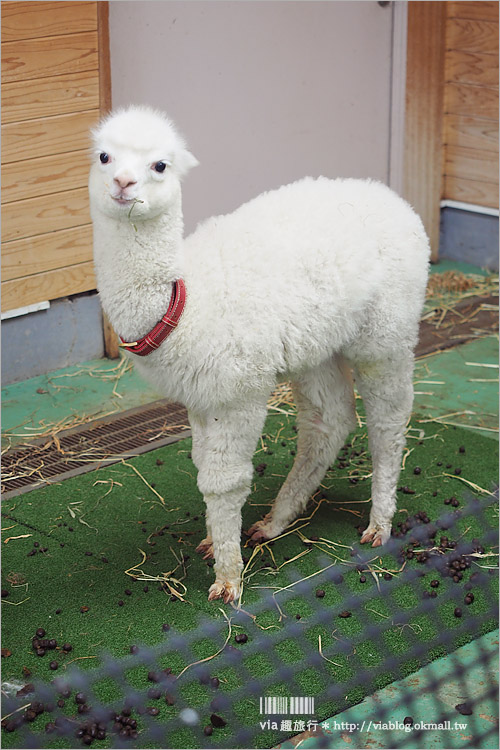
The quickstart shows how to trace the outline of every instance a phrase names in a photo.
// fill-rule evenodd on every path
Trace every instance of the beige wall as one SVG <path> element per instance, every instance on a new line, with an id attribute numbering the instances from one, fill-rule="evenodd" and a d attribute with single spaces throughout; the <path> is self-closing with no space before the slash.
<path id="1" fill-rule="evenodd" d="M 370 177 L 388 182 L 391 167 L 390 162 L 392 6 L 382 7 L 375 1 L 229 1 L 111 0 L 110 25 L 113 106 L 144 102 L 167 111 L 187 138 L 190 148 L 202 164 L 189 176 L 184 189 L 186 228 L 189 232 L 198 221 L 210 215 L 228 211 L 260 192 L 306 175 Z"/>

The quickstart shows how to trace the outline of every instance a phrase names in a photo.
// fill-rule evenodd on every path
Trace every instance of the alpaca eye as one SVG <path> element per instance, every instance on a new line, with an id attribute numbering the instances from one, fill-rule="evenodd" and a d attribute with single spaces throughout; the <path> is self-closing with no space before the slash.
<path id="1" fill-rule="evenodd" d="M 104 152 L 102 152 L 99 157 L 102 164 L 107 164 L 110 160 L 110 158 L 108 154 Z"/>
<path id="2" fill-rule="evenodd" d="M 154 164 L 153 167 L 156 172 L 161 173 L 165 171 L 167 164 L 163 161 L 159 161 Z"/>

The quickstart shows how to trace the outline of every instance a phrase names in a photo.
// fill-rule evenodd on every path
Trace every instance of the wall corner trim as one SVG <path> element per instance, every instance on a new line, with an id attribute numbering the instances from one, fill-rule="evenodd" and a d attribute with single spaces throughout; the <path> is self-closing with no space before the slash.
<path id="1" fill-rule="evenodd" d="M 437 260 L 439 247 L 440 202 L 442 195 L 442 132 L 444 85 L 446 3 L 442 1 L 413 0 L 408 5 L 407 65 L 406 86 L 404 196 L 420 215 L 430 240 L 433 261 Z"/>
<path id="2" fill-rule="evenodd" d="M 8 310 L 1 313 L 1 320 L 4 320 L 22 316 L 28 314 L 48 309 L 50 308 L 50 301 L 43 301 L 29 305 L 19 308 Z"/>

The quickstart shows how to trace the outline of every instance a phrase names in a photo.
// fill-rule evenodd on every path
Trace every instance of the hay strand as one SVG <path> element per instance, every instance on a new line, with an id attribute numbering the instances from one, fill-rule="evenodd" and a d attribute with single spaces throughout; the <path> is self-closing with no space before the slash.
<path id="1" fill-rule="evenodd" d="M 187 665 L 176 677 L 177 680 L 191 667 L 211 660 L 218 656 L 226 647 L 231 637 L 232 629 L 231 621 L 220 607 L 219 609 L 228 624 L 228 633 L 224 644 L 216 653 L 212 655 L 196 661 L 192 663 Z"/>

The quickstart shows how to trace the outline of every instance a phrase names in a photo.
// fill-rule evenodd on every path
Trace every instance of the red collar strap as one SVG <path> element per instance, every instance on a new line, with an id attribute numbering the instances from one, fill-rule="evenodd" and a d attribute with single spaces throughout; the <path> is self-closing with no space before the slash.
<path id="1" fill-rule="evenodd" d="M 172 293 L 168 309 L 162 318 L 147 335 L 134 342 L 128 343 L 121 337 L 121 346 L 125 348 L 129 351 L 140 356 L 145 356 L 157 349 L 165 339 L 176 327 L 184 309 L 186 298 L 186 288 L 183 280 L 179 279 L 173 283 Z"/>

